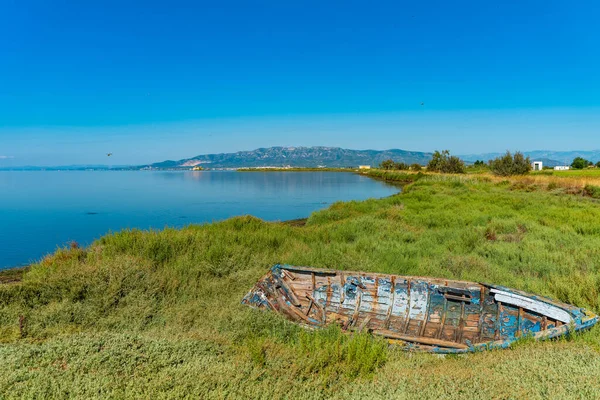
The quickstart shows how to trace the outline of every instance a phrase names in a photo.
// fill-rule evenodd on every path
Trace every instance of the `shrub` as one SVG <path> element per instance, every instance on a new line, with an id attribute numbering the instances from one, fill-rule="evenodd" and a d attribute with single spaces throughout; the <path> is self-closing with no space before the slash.
<path id="1" fill-rule="evenodd" d="M 521 152 L 515 152 L 513 156 L 508 150 L 505 155 L 502 156 L 490 161 L 490 168 L 494 174 L 501 176 L 523 175 L 528 174 L 531 169 L 531 162 L 529 158 L 524 156 Z"/>
<path id="2" fill-rule="evenodd" d="M 455 156 L 451 156 L 448 150 L 441 151 L 435 151 L 432 157 L 427 166 L 427 170 L 432 172 L 453 173 L 466 173 L 465 163 L 459 158 Z"/>
<path id="3" fill-rule="evenodd" d="M 584 194 L 593 198 L 595 198 L 600 199 L 600 186 L 589 185 L 589 184 L 584 187 Z"/>
<path id="4" fill-rule="evenodd" d="M 379 167 L 380 169 L 389 170 L 408 170 L 409 168 L 408 164 L 401 162 L 396 162 L 390 159 L 388 159 L 380 163 Z"/>
<path id="5" fill-rule="evenodd" d="M 582 169 L 586 168 L 591 165 L 593 165 L 591 162 L 581 157 L 576 157 L 573 161 L 571 165 L 572 168 L 575 169 Z"/>
<path id="6" fill-rule="evenodd" d="M 416 171 L 416 172 L 421 171 L 422 167 L 421 165 L 417 163 L 413 163 L 410 167 L 411 170 Z"/>

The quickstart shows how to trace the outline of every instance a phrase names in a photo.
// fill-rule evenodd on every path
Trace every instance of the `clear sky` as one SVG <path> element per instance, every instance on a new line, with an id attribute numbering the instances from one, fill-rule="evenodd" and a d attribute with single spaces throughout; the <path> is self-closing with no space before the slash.
<path id="1" fill-rule="evenodd" d="M 415 1 L 175 1 L 54 1 L 3 0 L 0 15 L 0 165 L 51 165 L 107 163 L 106 152 L 114 152 L 111 164 L 133 164 L 184 158 L 204 153 L 237 151 L 276 145 L 325 145 L 361 149 L 397 148 L 426 151 L 447 148 L 458 154 L 511 150 L 592 150 L 600 147 L 600 4 L 597 0 Z"/>

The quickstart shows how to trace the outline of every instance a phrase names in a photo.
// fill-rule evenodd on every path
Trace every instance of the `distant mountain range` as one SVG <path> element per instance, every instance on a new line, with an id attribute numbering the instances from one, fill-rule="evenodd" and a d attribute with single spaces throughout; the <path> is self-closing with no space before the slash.
<path id="1" fill-rule="evenodd" d="M 233 153 L 207 154 L 177 161 L 169 160 L 145 166 L 157 169 L 167 169 L 190 168 L 196 166 L 211 168 L 270 167 L 280 167 L 284 166 L 299 167 L 355 167 L 359 165 L 366 165 L 377 166 L 383 161 L 388 159 L 409 164 L 416 163 L 424 165 L 431 159 L 432 153 L 409 151 L 397 149 L 385 150 L 353 150 L 336 147 L 271 147 Z M 569 165 L 575 157 L 579 156 L 594 162 L 600 161 L 600 150 L 592 151 L 543 151 L 538 150 L 523 153 L 534 161 L 542 161 L 546 166 Z M 478 160 L 488 161 L 501 155 L 504 153 L 485 153 L 458 156 L 468 163 L 472 163 Z"/>
<path id="2" fill-rule="evenodd" d="M 163 169 L 168 168 L 190 168 L 196 166 L 211 168 L 267 167 L 280 167 L 284 166 L 301 167 L 355 167 L 359 165 L 369 165 L 374 166 L 387 159 L 392 159 L 397 162 L 426 164 L 431 157 L 432 153 L 416 152 L 395 149 L 382 151 L 374 150 L 352 150 L 335 147 L 271 147 L 233 153 L 228 153 L 201 155 L 186 159 L 175 161 L 170 160 L 152 164 L 148 167 Z"/>
<path id="3" fill-rule="evenodd" d="M 397 149 L 385 150 L 353 150 L 336 147 L 271 147 L 233 153 L 206 154 L 176 161 L 170 160 L 147 165 L 135 166 L 79 165 L 42 167 L 38 166 L 10 167 L 0 167 L 0 170 L 126 170 L 153 169 L 190 169 L 196 166 L 208 168 L 279 167 L 287 166 L 296 167 L 355 167 L 361 165 L 377 166 L 383 161 L 388 159 L 409 164 L 418 163 L 425 166 L 431 158 L 433 153 L 409 151 Z M 523 153 L 534 161 L 542 161 L 546 166 L 569 165 L 575 157 L 582 157 L 595 163 L 600 161 L 600 150 L 590 151 L 547 151 L 537 150 Z M 499 156 L 504 153 L 485 153 L 477 154 L 459 155 L 466 163 L 472 163 L 478 160 L 488 161 Z"/>

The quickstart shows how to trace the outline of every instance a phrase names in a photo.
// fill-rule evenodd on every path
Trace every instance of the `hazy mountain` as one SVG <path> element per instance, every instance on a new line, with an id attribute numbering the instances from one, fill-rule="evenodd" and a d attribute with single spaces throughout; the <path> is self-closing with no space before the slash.
<path id="1" fill-rule="evenodd" d="M 333 167 L 354 167 L 360 165 L 377 166 L 382 160 L 391 159 L 397 162 L 427 164 L 431 157 L 431 153 L 405 151 L 396 149 L 379 151 L 375 150 L 352 150 L 333 147 L 271 147 L 233 153 L 210 154 L 197 156 L 192 158 L 175 161 L 169 160 L 149 165 L 153 168 L 184 168 L 196 166 L 211 168 L 267 167 L 279 167 L 283 166 L 302 167 L 316 167 L 320 166 Z"/>

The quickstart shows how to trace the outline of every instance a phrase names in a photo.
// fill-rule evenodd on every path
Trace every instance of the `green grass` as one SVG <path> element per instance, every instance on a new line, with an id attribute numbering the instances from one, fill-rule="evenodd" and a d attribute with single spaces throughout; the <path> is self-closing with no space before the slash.
<path id="1" fill-rule="evenodd" d="M 596 199 L 600 199 L 600 186 L 590 185 L 589 184 L 585 186 L 584 189 L 585 194 L 591 197 Z"/>
<path id="2" fill-rule="evenodd" d="M 589 168 L 591 169 L 573 170 L 562 171 L 546 170 L 538 172 L 532 172 L 531 175 L 550 175 L 560 177 L 567 177 L 565 178 L 574 177 L 589 177 L 600 178 L 600 168 Z"/>
<path id="3" fill-rule="evenodd" d="M 311 215 L 303 226 L 264 222 L 248 215 L 213 224 L 151 232 L 125 231 L 104 237 L 87 249 L 64 249 L 32 266 L 20 282 L 0 286 L 0 398 L 99 398 L 367 398 L 600 398 L 600 328 L 565 340 L 534 343 L 526 341 L 508 350 L 442 358 L 427 354 L 408 354 L 366 334 L 344 335 L 337 327 L 309 333 L 273 313 L 258 312 L 238 304 L 245 293 L 275 263 L 486 281 L 538 293 L 600 312 L 600 207 L 594 199 L 539 190 L 529 192 L 503 182 L 496 183 L 466 176 L 422 176 L 398 195 L 379 200 L 339 203 Z M 415 180 L 418 174 L 393 173 L 395 181 Z"/>

